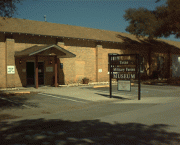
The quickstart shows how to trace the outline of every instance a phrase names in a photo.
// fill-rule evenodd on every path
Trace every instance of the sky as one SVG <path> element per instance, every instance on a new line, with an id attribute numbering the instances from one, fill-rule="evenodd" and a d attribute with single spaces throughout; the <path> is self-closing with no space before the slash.
<path id="1" fill-rule="evenodd" d="M 129 24 L 123 17 L 126 9 L 133 8 L 137 8 L 142 7 L 146 8 L 150 10 L 154 10 L 158 6 L 165 4 L 166 0 L 162 0 L 156 4 L 156 0 L 22 0 L 20 4 L 16 4 L 17 8 L 17 13 L 13 17 L 17 18 L 33 20 L 40 21 L 45 21 L 44 16 L 46 14 L 46 22 L 65 24 L 85 27 L 108 30 L 112 31 L 129 33 L 124 30 Z M 176 41 L 180 41 L 180 39 L 173 38 L 175 36 L 171 36 L 165 39 Z"/>

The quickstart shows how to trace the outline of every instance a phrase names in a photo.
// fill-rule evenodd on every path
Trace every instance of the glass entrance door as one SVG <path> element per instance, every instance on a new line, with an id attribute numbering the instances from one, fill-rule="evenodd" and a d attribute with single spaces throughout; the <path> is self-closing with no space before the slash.
<path id="1" fill-rule="evenodd" d="M 34 85 L 35 83 L 35 67 L 34 69 L 35 65 L 34 67 L 34 62 L 26 62 L 26 73 L 27 85 Z"/>
<path id="2" fill-rule="evenodd" d="M 35 63 L 33 62 L 26 62 L 26 71 L 27 85 L 35 85 Z M 38 62 L 38 84 L 40 85 L 44 85 L 44 62 Z"/>

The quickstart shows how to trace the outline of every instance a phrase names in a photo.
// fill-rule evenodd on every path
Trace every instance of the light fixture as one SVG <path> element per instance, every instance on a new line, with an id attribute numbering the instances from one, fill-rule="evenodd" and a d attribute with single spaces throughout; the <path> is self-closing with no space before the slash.
<path id="1" fill-rule="evenodd" d="M 22 59 L 20 59 L 19 64 L 22 64 Z"/>
<path id="2" fill-rule="evenodd" d="M 52 60 L 51 61 L 50 59 L 49 64 L 52 64 Z"/>
<path id="3" fill-rule="evenodd" d="M 178 57 L 178 61 L 180 64 L 180 57 Z"/>

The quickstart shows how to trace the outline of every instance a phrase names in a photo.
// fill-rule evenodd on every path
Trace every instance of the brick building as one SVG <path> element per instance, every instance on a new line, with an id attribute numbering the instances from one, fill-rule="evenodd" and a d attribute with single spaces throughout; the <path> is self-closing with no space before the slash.
<path id="1" fill-rule="evenodd" d="M 165 78 L 180 77 L 180 42 L 171 41 L 159 39 L 150 41 L 143 38 L 137 38 L 130 34 L 104 30 L 88 28 L 76 26 L 29 20 L 14 18 L 6 18 L 0 17 L 0 88 L 26 86 L 32 85 L 37 87 L 39 85 L 51 85 L 77 83 L 75 82 L 81 83 L 83 78 L 85 77 L 89 78 L 91 82 L 101 82 L 109 80 L 108 59 L 108 53 L 126 54 L 137 53 L 141 55 L 141 70 L 142 76 L 152 76 L 158 72 L 162 72 L 157 77 Z"/>

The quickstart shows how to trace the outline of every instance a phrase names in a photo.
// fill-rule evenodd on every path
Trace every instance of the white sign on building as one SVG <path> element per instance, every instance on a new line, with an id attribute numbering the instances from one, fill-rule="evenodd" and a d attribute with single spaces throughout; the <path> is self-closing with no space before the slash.
<path id="1" fill-rule="evenodd" d="M 98 72 L 102 72 L 102 69 L 99 69 Z"/>
<path id="2" fill-rule="evenodd" d="M 53 72 L 53 67 L 46 67 L 46 72 Z"/>
<path id="3" fill-rule="evenodd" d="M 7 66 L 7 74 L 15 74 L 15 66 Z"/>

